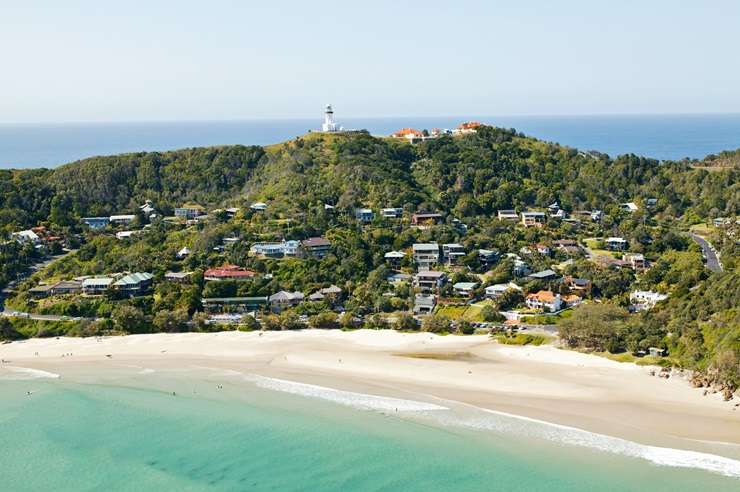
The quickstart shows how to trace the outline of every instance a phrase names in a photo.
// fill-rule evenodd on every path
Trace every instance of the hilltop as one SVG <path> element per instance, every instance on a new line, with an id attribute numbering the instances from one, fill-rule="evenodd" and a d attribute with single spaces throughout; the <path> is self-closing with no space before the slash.
<path id="1" fill-rule="evenodd" d="M 503 128 L 483 127 L 477 133 L 459 137 L 446 136 L 414 145 L 394 139 L 372 137 L 365 133 L 335 134 L 313 133 L 284 143 L 268 146 L 231 146 L 185 149 L 167 152 L 144 152 L 85 159 L 50 170 L 0 171 L 0 229 L 7 230 L 31 226 L 50 217 L 54 209 L 68 216 L 70 225 L 82 216 L 108 215 L 131 209 L 150 199 L 167 213 L 184 202 L 196 202 L 209 207 L 246 204 L 255 200 L 268 201 L 288 214 L 321 202 L 346 207 L 358 206 L 423 208 L 442 207 L 464 217 L 492 213 L 499 209 L 543 207 L 554 201 L 569 209 L 606 209 L 612 204 L 646 197 L 659 197 L 660 209 L 676 217 L 688 212 L 700 217 L 737 214 L 740 198 L 736 165 L 712 172 L 694 166 L 704 163 L 663 162 L 631 155 L 612 158 L 540 141 Z"/>

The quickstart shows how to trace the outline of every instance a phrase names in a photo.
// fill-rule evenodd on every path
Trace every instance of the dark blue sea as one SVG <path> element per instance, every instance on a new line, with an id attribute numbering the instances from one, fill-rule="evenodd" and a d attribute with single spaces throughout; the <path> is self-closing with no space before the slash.
<path id="1" fill-rule="evenodd" d="M 596 150 L 613 156 L 630 153 L 661 159 L 701 158 L 711 153 L 740 148 L 740 114 L 600 116 L 509 116 L 345 118 L 337 112 L 337 119 L 345 128 L 369 130 L 373 134 L 386 135 L 402 127 L 427 128 L 453 128 L 462 121 L 474 119 L 491 125 L 513 128 L 528 135 L 586 150 Z M 321 125 L 321 114 L 315 119 L 252 120 L 232 121 L 99 123 L 0 125 L 0 168 L 39 167 L 52 167 L 87 157 L 138 151 L 155 151 L 224 144 L 269 144 L 291 139 Z"/>

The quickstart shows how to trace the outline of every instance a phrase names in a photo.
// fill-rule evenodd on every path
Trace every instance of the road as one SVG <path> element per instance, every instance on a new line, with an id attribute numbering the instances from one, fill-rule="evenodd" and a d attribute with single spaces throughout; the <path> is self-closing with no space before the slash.
<path id="1" fill-rule="evenodd" d="M 689 234 L 695 242 L 697 242 L 700 246 L 706 259 L 706 265 L 712 272 L 722 272 L 723 268 L 715 249 L 705 238 L 689 231 Z"/>

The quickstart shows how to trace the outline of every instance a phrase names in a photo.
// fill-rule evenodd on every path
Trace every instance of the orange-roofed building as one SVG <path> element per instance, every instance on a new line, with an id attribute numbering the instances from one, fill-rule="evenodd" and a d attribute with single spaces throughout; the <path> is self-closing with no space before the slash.
<path id="1" fill-rule="evenodd" d="M 214 281 L 223 280 L 242 280 L 251 278 L 257 275 L 256 272 L 234 265 L 225 264 L 220 267 L 212 268 L 209 269 L 204 272 L 204 280 L 216 280 Z"/>
<path id="2" fill-rule="evenodd" d="M 563 308 L 563 302 L 560 295 L 556 294 L 551 291 L 546 291 L 542 290 L 528 295 L 526 299 L 526 305 L 531 309 L 535 309 L 553 312 L 558 311 Z"/>
<path id="3" fill-rule="evenodd" d="M 480 122 L 474 121 L 464 122 L 459 125 L 456 130 L 459 133 L 472 133 L 476 132 L 479 127 L 484 126 Z"/>
<path id="4" fill-rule="evenodd" d="M 411 128 L 404 128 L 395 132 L 391 136 L 395 138 L 404 138 L 408 139 L 412 141 L 419 139 L 423 139 L 425 137 L 421 131 Z"/>

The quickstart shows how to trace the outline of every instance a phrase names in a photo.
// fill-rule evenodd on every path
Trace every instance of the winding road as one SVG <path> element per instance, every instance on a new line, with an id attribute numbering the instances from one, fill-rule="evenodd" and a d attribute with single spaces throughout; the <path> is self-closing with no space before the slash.
<path id="1" fill-rule="evenodd" d="M 699 244 L 703 251 L 703 253 L 706 259 L 706 264 L 707 268 L 714 272 L 722 272 L 723 268 L 715 249 L 706 239 L 690 231 L 689 234 L 693 240 Z"/>

